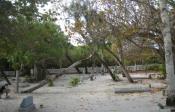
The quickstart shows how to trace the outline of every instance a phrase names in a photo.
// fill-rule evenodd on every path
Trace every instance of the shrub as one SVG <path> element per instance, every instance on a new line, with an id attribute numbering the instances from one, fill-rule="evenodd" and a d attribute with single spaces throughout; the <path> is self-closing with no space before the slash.
<path id="1" fill-rule="evenodd" d="M 53 80 L 49 79 L 48 80 L 48 86 L 50 87 L 54 86 Z"/>
<path id="2" fill-rule="evenodd" d="M 159 66 L 160 73 L 161 77 L 160 75 L 161 79 L 165 79 L 166 77 L 166 72 L 165 65 L 163 64 Z"/>
<path id="3" fill-rule="evenodd" d="M 80 80 L 80 78 L 78 77 L 71 77 L 70 81 L 69 82 L 70 85 L 73 86 L 77 86 L 79 84 Z"/>
<path id="4" fill-rule="evenodd" d="M 147 70 L 159 72 L 160 74 L 160 79 L 165 79 L 166 77 L 166 72 L 165 65 L 163 64 L 153 64 L 155 65 L 151 65 L 147 67 Z"/>
<path id="5" fill-rule="evenodd" d="M 151 71 L 155 71 L 159 72 L 160 70 L 160 66 L 162 65 L 158 64 L 155 64 L 147 66 L 147 68 L 146 69 Z"/>

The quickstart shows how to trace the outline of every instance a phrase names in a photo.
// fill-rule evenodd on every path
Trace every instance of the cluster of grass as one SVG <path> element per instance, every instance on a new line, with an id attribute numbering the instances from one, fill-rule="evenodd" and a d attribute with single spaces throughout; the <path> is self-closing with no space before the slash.
<path id="1" fill-rule="evenodd" d="M 80 82 L 80 78 L 78 77 L 71 77 L 70 81 L 69 82 L 70 85 L 73 86 L 77 86 Z"/>
<path id="2" fill-rule="evenodd" d="M 48 79 L 48 86 L 50 87 L 54 86 L 53 80 L 52 79 Z"/>

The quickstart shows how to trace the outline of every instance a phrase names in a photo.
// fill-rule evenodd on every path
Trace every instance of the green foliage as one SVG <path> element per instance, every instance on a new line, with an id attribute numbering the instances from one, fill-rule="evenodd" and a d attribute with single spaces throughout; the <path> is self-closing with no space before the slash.
<path id="1" fill-rule="evenodd" d="M 161 75 L 164 76 L 166 75 L 165 65 L 163 64 L 154 64 L 147 66 L 147 68 L 145 69 L 152 71 L 160 72 Z"/>
<path id="2" fill-rule="evenodd" d="M 158 64 L 154 64 L 147 66 L 147 68 L 146 69 L 150 71 L 160 71 L 160 65 Z"/>
<path id="3" fill-rule="evenodd" d="M 167 0 L 167 3 L 173 7 L 174 9 L 175 7 L 175 1 L 173 0 Z"/>
<path id="4" fill-rule="evenodd" d="M 162 64 L 159 66 L 161 77 L 165 78 L 166 76 L 166 69 L 164 64 Z"/>
<path id="5" fill-rule="evenodd" d="M 76 46 L 69 47 L 68 52 L 69 55 L 73 61 L 73 62 L 77 61 L 81 59 L 83 59 L 87 57 L 91 54 L 92 46 L 88 46 L 87 45 L 83 46 L 78 46 L 74 47 Z M 97 52 L 102 55 L 103 55 L 103 57 L 109 65 L 115 65 L 115 61 L 112 55 L 107 52 L 107 51 L 101 49 L 103 48 L 98 48 L 96 52 Z M 95 66 L 101 66 L 101 64 L 94 56 L 92 59 L 85 61 L 79 65 L 77 66 L 84 67 L 85 65 L 88 66 L 92 66 L 93 63 L 95 63 Z M 64 56 L 63 59 L 62 58 L 61 63 L 63 63 L 65 64 L 61 67 L 66 67 L 71 64 L 70 63 Z M 103 51 L 102 53 L 100 52 Z"/>
<path id="6" fill-rule="evenodd" d="M 26 65 L 30 63 L 31 58 L 32 58 L 28 52 L 23 52 L 19 50 L 16 50 L 16 52 L 14 52 L 7 57 L 9 63 L 10 61 L 12 64 L 13 69 L 18 70 L 20 69 L 21 65 L 25 65 L 24 64 Z"/>
<path id="7" fill-rule="evenodd" d="M 54 86 L 53 80 L 52 79 L 48 79 L 48 86 L 50 87 Z"/>
<path id="8" fill-rule="evenodd" d="M 70 81 L 69 82 L 70 85 L 73 86 L 77 86 L 80 82 L 80 78 L 78 77 L 71 77 Z"/>
<path id="9" fill-rule="evenodd" d="M 27 38 L 26 36 L 21 44 L 21 46 L 25 46 L 27 50 L 33 49 L 32 50 L 32 52 L 30 52 L 33 56 L 35 59 L 40 60 L 44 58 L 57 58 L 63 56 L 64 51 L 65 37 L 63 33 L 64 32 L 61 32 L 60 28 L 59 28 L 51 22 L 44 22 L 42 23 L 36 22 L 29 26 L 28 30 L 31 26 L 33 28 L 30 31 L 26 32 Z M 31 44 L 32 43 L 34 44 Z"/>
<path id="10" fill-rule="evenodd" d="M 61 67 L 66 67 L 71 64 L 64 55 L 66 50 L 68 49 L 69 54 L 73 61 L 74 62 L 78 60 L 82 59 L 90 55 L 94 51 L 99 52 L 103 49 L 103 45 L 105 46 L 108 44 L 115 44 L 113 52 L 117 52 L 117 48 L 121 47 L 123 41 L 126 41 L 126 38 L 139 31 L 135 24 L 127 26 L 126 22 L 124 22 L 124 27 L 122 21 L 114 25 L 115 18 L 110 18 L 108 22 L 107 15 L 113 17 L 112 13 L 115 12 L 113 8 L 108 10 L 108 8 L 103 11 L 98 11 L 89 6 L 92 1 L 81 1 L 81 3 L 74 1 L 72 1 L 69 12 L 71 16 L 73 16 L 75 20 L 75 27 L 74 31 L 79 32 L 86 41 L 87 39 L 87 46 L 70 47 L 67 42 L 66 38 L 64 34 L 59 27 L 52 21 L 53 19 L 50 14 L 39 14 L 37 6 L 46 4 L 48 0 L 14 0 L 13 2 L 9 0 L 1 0 L 0 3 L 0 59 L 7 59 L 12 65 L 13 69 L 20 69 L 21 65 L 26 66 L 30 66 L 36 63 L 40 63 L 44 60 L 45 63 L 48 60 L 55 63 Z M 124 52 L 125 54 L 125 64 L 130 64 L 134 65 L 136 61 L 140 64 L 160 63 L 160 59 L 152 54 L 152 50 L 145 50 L 137 49 L 131 46 L 132 50 Z M 107 51 L 102 52 L 104 60 L 110 65 L 116 64 L 114 58 Z M 148 70 L 158 71 L 162 71 L 162 74 L 164 74 L 164 67 L 156 67 L 149 67 Z M 97 59 L 93 58 L 93 59 L 85 63 L 90 66 L 91 66 L 93 62 L 97 65 L 101 65 L 100 64 Z M 167 0 L 171 6 L 175 6 L 174 4 L 174 0 Z M 79 66 L 84 66 L 85 64 L 84 62 Z M 117 4 L 115 8 L 118 8 Z M 152 26 L 157 26 L 155 25 L 149 25 Z M 128 23 L 130 23 L 130 19 Z M 49 64 L 52 65 L 53 63 Z"/>
<path id="11" fill-rule="evenodd" d="M 28 22 L 24 19 L 22 19 L 20 23 L 18 25 L 18 29 L 16 33 L 17 36 L 18 34 L 18 38 L 15 40 L 19 42 L 15 45 L 15 46 L 13 50 L 8 55 L 8 59 L 10 63 L 12 63 L 13 68 L 15 69 L 19 69 L 19 67 L 21 64 L 26 65 L 32 65 L 32 64 L 40 62 L 40 60 L 55 59 L 61 59 L 64 53 L 64 47 L 66 44 L 66 40 L 64 35 L 60 28 L 52 22 L 50 21 L 39 22 L 39 21 Z"/>
<path id="12" fill-rule="evenodd" d="M 38 12 L 37 4 L 45 5 L 48 0 L 34 0 L 36 1 L 28 0 L 18 0 L 11 2 L 13 1 L 5 0 L 1 0 L 0 3 L 0 25 L 1 23 L 0 30 L 0 59 L 4 59 L 2 58 L 8 59 L 14 69 L 20 69 L 21 64 L 22 65 L 27 65 L 28 66 L 41 61 L 42 60 L 52 59 L 57 60 L 61 59 L 61 57 L 63 57 L 64 52 L 64 48 L 66 41 L 64 34 L 59 27 L 52 20 L 52 19 L 50 15 L 43 15 L 39 13 Z"/>
<path id="13" fill-rule="evenodd" d="M 77 60 L 87 57 L 90 53 L 88 46 L 80 46 L 76 47 L 73 47 L 72 50 L 71 48 L 69 52 L 71 57 L 73 57 L 73 60 Z"/>

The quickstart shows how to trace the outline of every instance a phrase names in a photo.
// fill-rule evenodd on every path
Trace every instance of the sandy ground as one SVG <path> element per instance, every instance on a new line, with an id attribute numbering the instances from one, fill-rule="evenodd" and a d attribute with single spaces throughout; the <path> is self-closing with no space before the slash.
<path id="1" fill-rule="evenodd" d="M 159 108 L 158 103 L 160 103 L 164 104 L 165 102 L 165 97 L 163 97 L 161 92 L 147 93 L 121 94 L 115 94 L 114 92 L 114 88 L 124 87 L 147 86 L 151 84 L 156 87 L 162 87 L 166 85 L 161 81 L 155 80 L 143 80 L 142 83 L 133 84 L 129 84 L 126 79 L 122 79 L 125 81 L 115 82 L 113 82 L 108 74 L 104 76 L 98 75 L 94 81 L 87 80 L 87 78 L 83 78 L 86 80 L 81 81 L 81 84 L 75 87 L 71 87 L 69 84 L 69 79 L 73 76 L 69 75 L 63 75 L 65 76 L 61 76 L 58 80 L 54 82 L 55 87 L 51 87 L 45 86 L 37 90 L 31 94 L 21 94 L 19 95 L 12 93 L 10 98 L 8 99 L 2 98 L 4 99 L 0 99 L 0 112 L 17 112 L 20 104 L 23 98 L 30 95 L 34 97 L 34 102 L 36 106 L 37 110 L 37 112 L 171 112 L 167 109 L 163 109 L 163 110 Z M 44 105 L 41 109 L 40 105 Z"/>

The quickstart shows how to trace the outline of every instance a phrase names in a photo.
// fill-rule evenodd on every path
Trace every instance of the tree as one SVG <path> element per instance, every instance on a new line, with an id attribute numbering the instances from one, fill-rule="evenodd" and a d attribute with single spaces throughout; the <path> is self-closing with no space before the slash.
<path id="1" fill-rule="evenodd" d="M 24 54 L 21 56 L 25 56 L 26 53 L 29 56 L 26 56 L 28 61 L 28 64 L 26 61 L 25 64 L 28 65 L 34 65 L 35 69 L 37 71 L 34 75 L 37 80 L 42 80 L 46 75 L 46 69 L 47 61 L 51 60 L 55 60 L 57 62 L 63 58 L 60 57 L 63 57 L 65 49 L 66 43 L 66 38 L 60 28 L 52 22 L 50 21 L 44 21 L 42 22 L 35 21 L 28 23 L 29 22 L 24 22 L 25 26 L 21 26 L 19 29 L 19 32 L 17 32 L 19 35 L 19 41 L 17 46 L 16 47 L 16 51 L 18 51 L 18 50 Z M 22 29 L 25 32 L 21 32 Z"/>
<path id="2" fill-rule="evenodd" d="M 94 8 L 94 7 L 98 7 L 94 5 L 99 5 L 94 1 L 82 1 L 81 4 L 77 1 L 74 1 L 69 7 L 70 10 L 69 11 L 70 16 L 73 16 L 74 20 L 75 20 L 74 27 L 72 28 L 74 32 L 78 32 L 82 37 L 85 41 L 87 45 L 92 46 L 93 46 L 93 51 L 91 52 L 96 52 L 100 46 L 104 46 L 104 50 L 105 49 L 116 58 L 117 58 L 116 61 L 118 65 L 120 65 L 124 74 L 127 73 L 126 75 L 130 82 L 133 82 L 132 78 L 129 75 L 123 63 L 115 53 L 111 52 L 110 53 L 109 48 L 106 48 L 107 45 L 111 43 L 112 43 L 113 40 L 109 37 L 113 36 L 117 36 L 113 33 L 117 31 L 113 31 L 113 25 L 107 21 L 106 16 L 106 14 L 102 10 Z M 112 77 L 116 77 L 112 74 L 111 75 Z M 116 79 L 114 78 L 113 78 L 114 80 Z M 105 65 L 107 65 L 106 63 Z M 115 54 L 115 57 L 114 55 Z"/>
<path id="3" fill-rule="evenodd" d="M 59 61 L 63 55 L 65 45 L 66 41 L 64 33 L 61 30 L 54 22 L 54 18 L 52 17 L 48 14 L 41 14 L 38 12 L 38 8 L 37 6 L 42 4 L 43 5 L 47 3 L 47 0 L 18 0 L 13 2 L 11 1 L 5 0 L 1 0 L 0 3 L 0 24 L 1 22 L 0 31 L 1 36 L 0 41 L 0 59 L 8 59 L 8 61 L 13 64 L 12 65 L 15 70 L 19 70 L 23 68 L 24 66 L 28 66 L 30 67 L 30 69 L 33 64 L 38 65 L 36 66 L 42 69 L 38 69 L 40 70 L 42 75 L 35 75 L 41 80 L 44 75 L 45 74 L 45 70 L 46 64 L 48 60 L 54 60 Z"/>
<path id="4" fill-rule="evenodd" d="M 165 56 L 166 69 L 167 77 L 167 81 L 168 85 L 167 92 L 168 97 L 167 98 L 166 104 L 169 106 L 175 105 L 175 76 L 173 56 L 172 47 L 172 39 L 170 29 L 170 24 L 168 12 L 167 10 L 168 10 L 167 4 L 166 0 L 160 0 L 160 3 L 161 17 L 163 25 L 163 29 L 162 32 L 164 39 Z"/>

